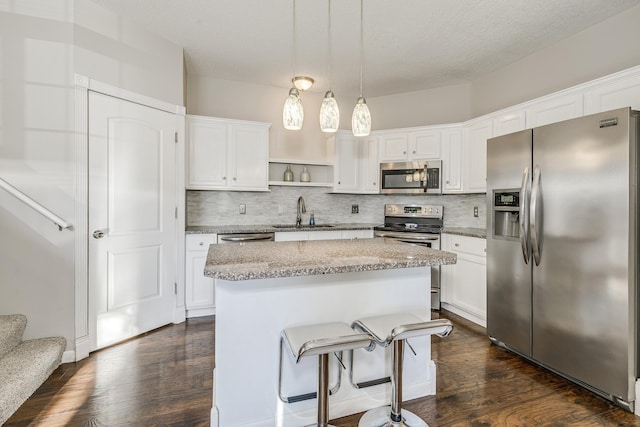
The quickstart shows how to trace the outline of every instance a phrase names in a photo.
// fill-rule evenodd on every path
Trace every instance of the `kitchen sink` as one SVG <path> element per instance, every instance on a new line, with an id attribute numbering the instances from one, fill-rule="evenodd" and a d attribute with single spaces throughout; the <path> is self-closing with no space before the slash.
<path id="1" fill-rule="evenodd" d="M 295 228 L 293 229 L 300 228 L 310 228 L 314 229 L 331 228 L 335 227 L 336 226 L 327 224 L 315 225 L 302 225 L 300 226 L 283 224 L 279 224 L 277 225 L 271 225 L 271 227 L 276 228 Z"/>

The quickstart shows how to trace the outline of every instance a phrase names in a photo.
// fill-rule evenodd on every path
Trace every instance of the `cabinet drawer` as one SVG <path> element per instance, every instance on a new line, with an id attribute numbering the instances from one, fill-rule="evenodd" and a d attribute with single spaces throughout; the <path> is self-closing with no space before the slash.
<path id="1" fill-rule="evenodd" d="M 186 251 L 197 250 L 208 250 L 209 244 L 217 244 L 217 234 L 192 234 L 186 236 Z"/>
<path id="2" fill-rule="evenodd" d="M 449 250 L 456 252 L 464 253 L 479 256 L 486 257 L 486 239 L 455 235 L 448 235 L 449 246 Z"/>

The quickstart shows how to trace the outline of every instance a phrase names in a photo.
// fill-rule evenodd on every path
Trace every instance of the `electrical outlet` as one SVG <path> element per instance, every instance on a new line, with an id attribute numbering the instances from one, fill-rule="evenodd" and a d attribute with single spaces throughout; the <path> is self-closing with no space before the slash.
<path id="1" fill-rule="evenodd" d="M 246 214 L 246 204 L 240 204 L 239 207 L 239 213 L 242 214 Z"/>
<path id="2" fill-rule="evenodd" d="M 475 217 L 479 217 L 479 211 L 477 206 L 474 206 L 473 211 L 474 218 Z"/>
<path id="3" fill-rule="evenodd" d="M 359 212 L 359 205 L 355 204 L 352 204 L 352 205 L 351 209 L 352 207 L 351 213 L 354 214 L 358 214 Z"/>

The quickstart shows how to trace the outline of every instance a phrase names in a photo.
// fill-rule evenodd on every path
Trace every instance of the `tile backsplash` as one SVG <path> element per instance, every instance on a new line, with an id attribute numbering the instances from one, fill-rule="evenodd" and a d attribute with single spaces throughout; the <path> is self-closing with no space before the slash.
<path id="1" fill-rule="evenodd" d="M 444 227 L 469 227 L 486 228 L 486 194 L 440 195 L 361 195 L 328 193 L 328 188 L 316 187 L 286 187 L 272 186 L 270 192 L 195 191 L 187 191 L 186 200 L 187 226 L 194 226 L 272 224 L 295 224 L 298 196 L 304 197 L 307 213 L 303 214 L 303 223 L 308 225 L 310 213 L 314 213 L 316 224 L 331 223 L 384 223 L 384 204 L 394 203 L 403 204 L 431 204 L 444 206 Z M 246 205 L 246 214 L 240 214 L 240 205 Z M 352 214 L 352 205 L 358 205 L 358 214 Z M 474 206 L 478 206 L 479 216 L 473 217 Z"/>

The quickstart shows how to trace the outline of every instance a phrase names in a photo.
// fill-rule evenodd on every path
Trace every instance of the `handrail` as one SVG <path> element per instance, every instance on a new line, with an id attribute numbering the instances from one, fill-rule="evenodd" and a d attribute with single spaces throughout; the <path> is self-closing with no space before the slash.
<path id="1" fill-rule="evenodd" d="M 13 186 L 0 177 L 0 188 L 2 188 L 22 202 L 56 224 L 60 231 L 67 229 L 71 230 L 73 228 L 73 224 L 63 219 Z"/>

